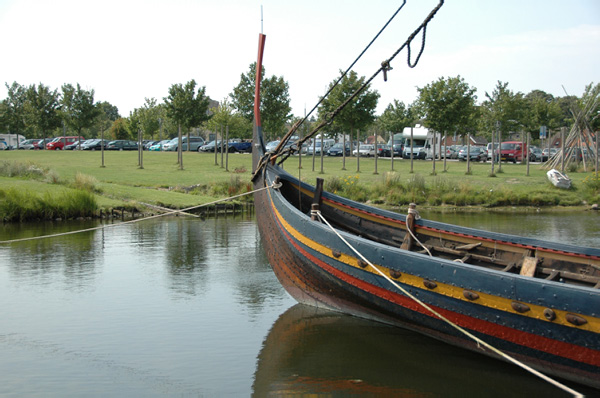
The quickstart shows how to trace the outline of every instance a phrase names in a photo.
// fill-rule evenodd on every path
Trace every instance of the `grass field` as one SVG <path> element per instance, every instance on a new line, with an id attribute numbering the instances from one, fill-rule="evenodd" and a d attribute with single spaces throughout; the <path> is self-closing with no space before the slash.
<path id="1" fill-rule="evenodd" d="M 314 183 L 317 177 L 325 178 L 326 189 L 356 200 L 389 206 L 403 206 L 412 201 L 425 206 L 478 206 L 485 207 L 516 206 L 576 206 L 600 202 L 600 185 L 592 172 L 569 172 L 574 187 L 568 191 L 556 189 L 548 181 L 544 170 L 537 164 L 530 164 L 528 175 L 526 165 L 502 163 L 501 173 L 495 165 L 495 176 L 491 176 L 491 163 L 471 163 L 471 172 L 467 174 L 467 162 L 449 161 L 436 161 L 434 174 L 432 161 L 414 161 L 412 173 L 410 160 L 395 159 L 393 165 L 390 159 L 379 159 L 376 167 L 374 158 L 347 158 L 344 171 L 341 158 L 324 157 L 322 173 L 320 157 L 314 159 L 314 171 L 312 157 L 303 156 L 301 169 L 298 156 L 288 158 L 284 165 L 287 171 L 307 182 Z M 0 155 L 0 163 L 31 165 L 45 170 L 43 176 L 30 176 L 0 177 L 1 189 L 9 188 L 26 189 L 33 193 L 53 192 L 58 189 L 86 189 L 96 196 L 99 207 L 106 208 L 125 205 L 132 206 L 147 203 L 176 208 L 188 207 L 212 201 L 250 190 L 251 158 L 250 154 L 230 154 L 225 168 L 226 159 L 218 154 L 216 166 L 214 153 L 183 153 L 183 170 L 179 169 L 176 152 L 143 152 L 143 168 L 138 167 L 138 152 L 104 152 L 104 168 L 100 151 L 2 151 Z"/>

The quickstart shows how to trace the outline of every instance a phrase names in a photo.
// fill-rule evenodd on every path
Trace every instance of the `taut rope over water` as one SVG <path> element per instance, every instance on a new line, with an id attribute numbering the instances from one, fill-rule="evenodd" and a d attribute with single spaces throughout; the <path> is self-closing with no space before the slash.
<path id="1" fill-rule="evenodd" d="M 319 210 L 311 210 L 311 216 L 316 216 L 332 230 L 352 251 L 373 269 L 401 292 L 431 313 L 475 342 L 480 346 L 484 347 L 510 362 L 522 368 L 536 376 L 570 394 L 574 397 L 584 397 L 582 394 L 538 371 L 489 344 L 453 322 L 425 303 L 412 294 L 389 277 L 382 271 L 378 267 L 373 264 L 332 227 Z"/>
<path id="2" fill-rule="evenodd" d="M 130 224 L 174 214 L 190 215 L 185 213 L 192 210 L 227 201 L 248 195 L 271 188 L 277 188 L 282 185 L 275 183 L 271 185 L 251 191 L 215 201 L 178 210 L 171 210 L 164 213 L 127 221 L 115 224 L 110 224 L 79 230 L 61 233 L 57 234 L 45 235 L 33 237 L 1 241 L 0 244 L 6 244 L 56 237 L 98 230 Z"/>

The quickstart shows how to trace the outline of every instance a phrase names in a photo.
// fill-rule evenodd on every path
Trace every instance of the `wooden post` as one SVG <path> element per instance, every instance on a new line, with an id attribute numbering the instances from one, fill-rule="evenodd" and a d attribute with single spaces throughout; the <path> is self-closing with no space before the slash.
<path id="1" fill-rule="evenodd" d="M 443 172 L 446 172 L 447 170 L 447 140 L 445 132 L 444 134 L 444 140 L 443 145 L 444 143 L 443 150 Z"/>
<path id="2" fill-rule="evenodd" d="M 469 174 L 471 173 L 470 160 L 470 133 L 468 133 L 467 138 L 467 174 Z"/>
<path id="3" fill-rule="evenodd" d="M 565 159 L 565 147 L 564 143 L 565 127 L 561 127 L 561 173 L 565 174 L 564 173 Z"/>
<path id="4" fill-rule="evenodd" d="M 215 132 L 214 149 L 214 153 L 215 165 L 218 165 L 217 154 L 217 147 L 218 139 L 217 141 L 218 135 L 218 131 L 216 127 L 215 128 Z"/>
<path id="5" fill-rule="evenodd" d="M 224 152 L 223 154 L 224 148 L 223 130 L 223 126 L 221 126 L 221 156 L 220 167 L 223 168 Z"/>
<path id="6" fill-rule="evenodd" d="M 142 138 L 143 138 L 142 130 L 140 129 L 138 134 L 139 136 L 138 148 L 139 158 L 139 167 L 140 169 L 144 169 L 143 162 L 143 142 Z"/>
<path id="7" fill-rule="evenodd" d="M 598 178 L 598 149 L 600 149 L 600 142 L 597 141 L 600 141 L 600 131 L 596 131 L 596 178 Z M 550 150 L 548 150 L 548 155 L 550 155 Z"/>
<path id="8" fill-rule="evenodd" d="M 375 150 L 375 163 L 374 174 L 377 175 L 378 173 L 377 167 L 378 159 L 378 150 L 377 137 L 377 133 L 375 133 L 375 142 L 374 146 Z"/>
<path id="9" fill-rule="evenodd" d="M 181 128 L 181 124 L 179 124 L 178 127 L 178 149 L 177 147 L 178 157 L 179 169 L 182 170 L 183 170 L 182 148 L 182 139 Z"/>
<path id="10" fill-rule="evenodd" d="M 432 175 L 436 175 L 436 135 L 437 135 L 436 131 L 433 131 L 433 144 L 432 163 Z"/>
<path id="11" fill-rule="evenodd" d="M 526 146 L 527 157 L 526 166 L 527 164 L 526 171 L 526 176 L 529 176 L 530 166 L 529 160 L 530 142 L 530 134 L 531 133 L 527 132 L 527 142 L 526 140 L 527 148 Z"/>
<path id="12" fill-rule="evenodd" d="M 101 133 L 101 167 L 103 168 L 105 167 L 104 158 L 104 129 L 102 126 Z"/>
<path id="13" fill-rule="evenodd" d="M 357 130 L 357 150 L 356 148 L 357 156 L 357 172 L 360 172 L 360 142 L 359 135 L 360 137 L 360 132 L 361 131 Z"/>
<path id="14" fill-rule="evenodd" d="M 390 154 L 391 158 L 391 171 L 394 171 L 394 137 L 392 132 L 389 132 L 390 136 L 391 146 L 390 150 L 391 150 Z"/>
<path id="15" fill-rule="evenodd" d="M 324 174 L 324 135 L 325 134 L 321 133 L 321 137 L 320 156 L 320 174 Z"/>
<path id="16" fill-rule="evenodd" d="M 415 214 L 414 210 L 416 209 L 416 203 L 409 203 L 409 210 L 408 214 L 406 218 L 406 226 L 407 230 L 403 241 L 400 249 L 406 250 L 410 250 L 412 246 L 413 242 L 413 238 L 409 231 L 409 230 L 415 233 L 414 227 L 415 219 Z"/>
<path id="17" fill-rule="evenodd" d="M 228 156 L 229 152 L 228 139 L 228 134 L 229 132 L 228 125 L 226 125 L 226 132 L 225 147 L 226 153 L 225 158 L 226 156 L 225 169 L 226 171 L 230 171 L 228 169 Z"/>
<path id="18" fill-rule="evenodd" d="M 342 161 L 343 160 L 342 170 L 346 170 L 346 165 L 345 167 L 346 161 L 346 155 L 345 151 L 346 145 L 346 135 L 343 131 L 342 135 L 343 147 L 342 155 L 343 157 Z"/>
<path id="19" fill-rule="evenodd" d="M 413 128 L 411 125 L 411 136 L 410 153 L 411 166 L 410 173 L 412 173 L 414 172 L 413 165 L 414 158 L 413 149 L 413 143 L 414 145 L 413 138 Z"/>

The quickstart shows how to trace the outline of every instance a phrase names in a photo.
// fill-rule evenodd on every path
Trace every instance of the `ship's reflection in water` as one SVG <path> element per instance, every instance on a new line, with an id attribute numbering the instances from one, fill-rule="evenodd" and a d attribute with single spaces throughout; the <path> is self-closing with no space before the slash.
<path id="1" fill-rule="evenodd" d="M 335 312 L 298 304 L 284 312 L 275 323 L 266 338 L 258 358 L 253 389 L 253 397 L 491 397 L 565 397 L 564 392 L 513 365 L 475 353 L 460 349 L 413 332 Z"/>

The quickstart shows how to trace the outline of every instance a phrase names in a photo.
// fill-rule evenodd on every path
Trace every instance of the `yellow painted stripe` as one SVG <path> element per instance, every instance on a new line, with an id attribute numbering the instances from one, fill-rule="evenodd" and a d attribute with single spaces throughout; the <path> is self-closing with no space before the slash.
<path id="1" fill-rule="evenodd" d="M 479 294 L 479 299 L 472 301 L 465 298 L 463 294 L 465 288 L 450 285 L 434 281 L 438 286 L 433 290 L 441 295 L 459 300 L 466 301 L 478 305 L 503 311 L 509 313 L 546 321 L 543 312 L 546 307 L 524 302 L 531 310 L 523 314 L 517 312 L 511 307 L 512 300 L 469 289 L 468 290 Z M 295 229 L 285 220 L 274 206 L 273 207 L 277 217 L 287 232 L 303 244 L 321 254 L 333 260 L 341 262 L 355 268 L 378 275 L 371 267 L 361 268 L 358 264 L 358 258 L 345 254 L 341 254 L 339 258 L 334 257 L 331 249 L 305 236 Z M 589 321 L 585 325 L 577 326 L 570 323 L 566 320 L 567 311 L 553 309 L 556 314 L 556 318 L 552 323 L 600 333 L 600 318 L 584 315 L 578 315 Z M 390 269 L 374 263 L 375 267 L 376 266 L 392 279 L 401 283 L 418 288 L 426 289 L 423 284 L 424 278 L 404 273 L 398 278 L 393 278 L 390 274 Z"/>

